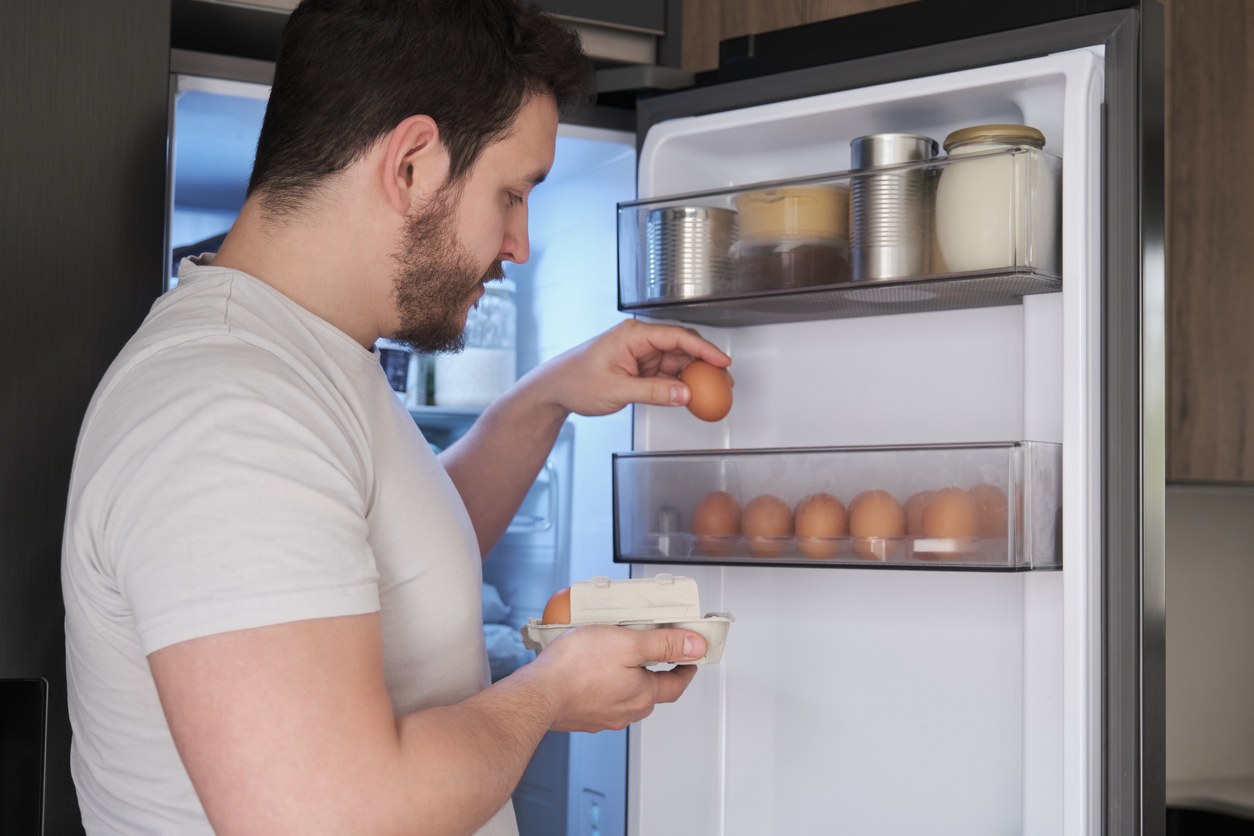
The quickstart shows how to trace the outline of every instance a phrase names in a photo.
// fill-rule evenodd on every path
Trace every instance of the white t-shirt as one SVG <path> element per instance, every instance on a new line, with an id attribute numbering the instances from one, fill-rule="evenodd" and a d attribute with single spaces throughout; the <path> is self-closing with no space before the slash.
<path id="1" fill-rule="evenodd" d="M 253 276 L 185 259 L 179 288 L 163 296 L 111 366 L 93 398 L 80 433 L 69 498 L 62 562 L 72 745 L 71 766 L 88 834 L 209 834 L 213 833 L 172 741 L 145 657 L 159 648 L 200 636 L 303 619 L 381 612 L 385 681 L 396 714 L 463 701 L 487 686 L 489 675 L 481 623 L 481 561 L 471 521 L 455 487 L 392 391 L 376 355 Z M 518 834 L 509 803 L 479 833 L 500 836 Z"/>

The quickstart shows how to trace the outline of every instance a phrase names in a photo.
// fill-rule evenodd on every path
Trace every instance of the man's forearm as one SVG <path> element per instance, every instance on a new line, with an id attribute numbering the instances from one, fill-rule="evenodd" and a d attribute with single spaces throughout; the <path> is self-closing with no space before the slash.
<path id="1" fill-rule="evenodd" d="M 516 787 L 534 751 L 553 721 L 553 708 L 549 696 L 537 679 L 515 675 L 457 705 L 424 710 L 397 719 L 402 755 L 408 762 L 403 774 L 420 785 L 411 788 L 410 797 L 419 803 L 402 807 L 396 832 L 410 832 L 420 820 L 422 833 L 441 834 L 471 833 L 505 804 Z"/>
<path id="2" fill-rule="evenodd" d="M 465 436 L 441 454 L 440 459 L 463 499 L 477 534 L 481 555 L 485 558 L 504 533 L 544 464 L 569 413 L 546 397 L 543 376 L 548 372 L 541 367 L 530 374 L 488 408 Z"/>

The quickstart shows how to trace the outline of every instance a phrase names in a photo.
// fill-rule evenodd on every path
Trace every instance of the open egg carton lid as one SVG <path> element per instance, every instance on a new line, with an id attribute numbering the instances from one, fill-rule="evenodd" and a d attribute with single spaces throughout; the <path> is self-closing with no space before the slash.
<path id="1" fill-rule="evenodd" d="M 707 653 L 700 659 L 683 664 L 715 664 L 720 662 L 730 625 L 735 619 L 728 613 L 712 613 L 701 616 L 698 587 L 694 579 L 663 573 L 652 578 L 612 580 L 604 576 L 572 584 L 570 597 L 571 624 L 543 624 L 533 617 L 521 629 L 524 644 L 530 649 L 540 652 L 559 636 L 573 627 L 596 624 L 621 626 L 636 630 L 667 628 L 686 629 L 701 635 L 707 640 Z"/>

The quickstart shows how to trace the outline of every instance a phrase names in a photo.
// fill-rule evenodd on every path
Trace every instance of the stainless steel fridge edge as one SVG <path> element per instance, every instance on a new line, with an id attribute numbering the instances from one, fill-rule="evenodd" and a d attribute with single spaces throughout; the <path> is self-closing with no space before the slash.
<path id="1" fill-rule="evenodd" d="M 1127 18 L 1107 40 L 1106 104 L 1103 163 L 1104 271 L 1103 294 L 1103 538 L 1104 544 L 1103 693 L 1104 833 L 1162 835 L 1165 831 L 1165 563 L 1164 552 L 1165 474 L 1164 113 L 1163 7 L 1151 0 Z"/>
<path id="2" fill-rule="evenodd" d="M 1162 834 L 1165 830 L 1165 614 L 1164 591 L 1165 394 L 1163 135 L 1163 9 L 1151 0 L 1141 8 L 1100 13 L 977 38 L 640 99 L 637 108 L 637 150 L 651 126 L 659 122 L 1018 60 L 1089 46 L 1105 46 L 1106 80 L 1103 141 L 1102 434 L 1102 580 L 1103 584 L 1101 746 L 1101 809 L 1094 825 L 1106 834 Z"/>

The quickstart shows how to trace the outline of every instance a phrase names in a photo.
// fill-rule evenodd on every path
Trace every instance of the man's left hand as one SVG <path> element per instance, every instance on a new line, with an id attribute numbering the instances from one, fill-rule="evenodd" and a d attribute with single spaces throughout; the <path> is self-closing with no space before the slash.
<path id="1" fill-rule="evenodd" d="M 629 319 L 614 328 L 550 361 L 534 372 L 540 379 L 536 381 L 548 400 L 565 411 L 587 416 L 607 415 L 618 411 L 628 404 L 639 403 L 663 406 L 681 406 L 688 403 L 692 392 L 679 378 L 683 368 L 697 358 L 721 368 L 729 367 L 731 359 L 694 330 L 677 326 L 652 324 Z"/>

